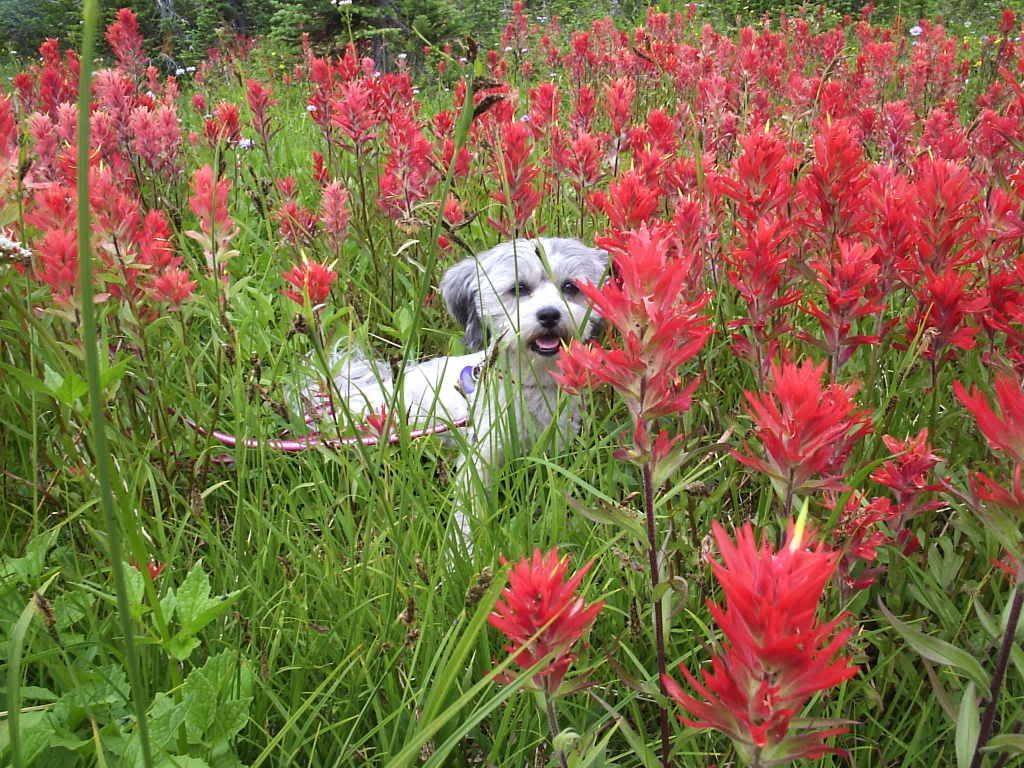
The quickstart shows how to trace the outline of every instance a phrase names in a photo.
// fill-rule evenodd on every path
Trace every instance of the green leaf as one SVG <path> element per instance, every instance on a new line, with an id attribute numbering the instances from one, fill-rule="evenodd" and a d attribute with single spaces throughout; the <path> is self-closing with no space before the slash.
<path id="1" fill-rule="evenodd" d="M 914 651 L 928 660 L 955 668 L 963 673 L 982 689 L 988 689 L 989 685 L 988 675 L 976 658 L 966 651 L 945 641 L 928 636 L 897 619 L 879 598 L 880 609 L 893 627 Z"/>
<path id="2" fill-rule="evenodd" d="M 992 737 L 982 749 L 983 752 L 1004 752 L 1010 755 L 1024 755 L 1024 734 L 1000 734 Z"/>
<path id="3" fill-rule="evenodd" d="M 88 391 L 88 384 L 80 375 L 70 371 L 67 376 L 63 376 L 48 366 L 45 366 L 44 377 L 44 383 L 49 394 L 63 404 L 71 406 L 83 398 Z"/>
<path id="4" fill-rule="evenodd" d="M 186 660 L 198 645 L 197 634 L 207 625 L 225 612 L 242 592 L 237 591 L 222 597 L 210 597 L 211 589 L 209 579 L 202 566 L 202 561 L 198 561 L 189 572 L 175 594 L 174 605 L 181 628 L 174 637 L 164 643 L 165 649 L 180 661 Z"/>
<path id="5" fill-rule="evenodd" d="M 26 547 L 24 556 L 20 558 L 9 558 L 0 563 L 0 578 L 15 576 L 24 584 L 31 584 L 37 581 L 44 569 L 46 556 L 54 544 L 59 532 L 56 528 L 31 539 Z"/>
<path id="6" fill-rule="evenodd" d="M 584 517 L 596 523 L 614 525 L 630 534 L 633 538 L 640 542 L 646 542 L 647 538 L 643 523 L 632 512 L 613 503 L 605 503 L 597 500 L 591 505 L 584 504 L 569 496 L 566 500 L 572 509 Z"/>
<path id="7" fill-rule="evenodd" d="M 955 740 L 955 749 L 958 768 L 969 768 L 977 743 L 980 730 L 980 717 L 976 693 L 975 683 L 969 682 L 966 687 L 962 696 L 957 717 Z"/>
<path id="8" fill-rule="evenodd" d="M 138 620 L 142 617 L 143 609 L 144 583 L 144 576 L 137 568 L 125 563 L 123 569 L 125 580 L 125 584 L 130 613 L 133 619 Z"/>

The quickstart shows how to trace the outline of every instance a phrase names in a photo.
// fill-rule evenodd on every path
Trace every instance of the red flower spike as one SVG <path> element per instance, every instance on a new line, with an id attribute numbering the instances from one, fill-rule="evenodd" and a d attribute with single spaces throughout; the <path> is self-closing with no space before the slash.
<path id="1" fill-rule="evenodd" d="M 819 488 L 843 491 L 846 487 L 841 480 L 846 460 L 853 447 L 871 429 L 866 412 L 857 410 L 853 397 L 856 389 L 852 386 L 833 384 L 823 388 L 821 383 L 826 364 L 801 363 L 772 364 L 768 393 L 744 392 L 748 405 L 748 412 L 755 422 L 755 434 L 761 443 L 761 457 L 745 444 L 741 451 L 734 451 L 733 456 L 742 463 L 768 475 L 779 494 L 784 495 L 787 488 L 792 493 Z"/>
<path id="2" fill-rule="evenodd" d="M 285 289 L 283 293 L 288 298 L 301 306 L 305 306 L 307 300 L 313 307 L 323 303 L 329 295 L 331 287 L 337 278 L 337 273 L 325 265 L 314 261 L 304 261 L 281 275 L 285 281 L 298 290 Z"/>
<path id="3" fill-rule="evenodd" d="M 742 755 L 749 759 L 758 754 L 765 764 L 780 765 L 786 761 L 842 752 L 824 743 L 826 737 L 845 732 L 845 727 L 790 733 L 791 721 L 815 693 L 835 686 L 855 675 L 858 670 L 841 651 L 853 629 L 836 630 L 844 615 L 820 624 L 815 615 L 825 586 L 834 573 L 839 555 L 820 544 L 807 546 L 791 525 L 787 543 L 777 552 L 763 539 L 758 545 L 749 522 L 738 531 L 734 543 L 717 522 L 711 527 L 723 561 L 711 563 L 712 570 L 724 593 L 725 606 L 707 603 L 724 636 L 721 652 L 712 659 L 710 670 L 704 670 L 700 681 L 681 665 L 680 670 L 700 699 L 688 694 L 667 674 L 662 679 L 668 693 L 686 713 L 679 720 L 695 728 L 714 728 L 728 735 Z"/>
<path id="4" fill-rule="evenodd" d="M 488 619 L 489 623 L 504 634 L 512 643 L 505 647 L 520 668 L 527 669 L 546 657 L 552 657 L 551 663 L 535 675 L 532 682 L 539 688 L 553 694 L 557 691 L 574 657 L 570 650 L 590 628 L 604 605 L 603 600 L 588 604 L 574 592 L 593 564 L 592 560 L 566 580 L 568 557 L 560 558 L 556 548 L 542 555 L 539 549 L 535 549 L 531 558 L 524 558 L 511 567 L 508 578 L 508 586 L 504 589 Z"/>
<path id="5" fill-rule="evenodd" d="M 975 387 L 968 391 L 958 380 L 953 383 L 953 388 L 957 397 L 973 416 L 992 450 L 1008 454 L 1016 463 L 1024 463 L 1024 393 L 1019 382 L 1008 374 L 997 374 L 994 386 L 996 402 L 998 406 L 999 414 L 994 411 L 986 397 Z"/>
<path id="6" fill-rule="evenodd" d="M 616 276 L 601 287 L 581 283 L 578 288 L 594 305 L 608 324 L 616 330 L 621 340 L 621 348 L 606 349 L 573 341 L 559 359 L 560 373 L 553 375 L 567 389 L 574 392 L 601 383 L 608 383 L 624 397 L 636 423 L 689 409 L 697 378 L 685 383 L 679 376 L 679 369 L 700 351 L 712 331 L 707 317 L 700 313 L 709 298 L 705 295 L 692 296 L 694 288 L 690 281 L 697 255 L 682 252 L 669 224 L 661 223 L 597 240 L 610 253 Z M 642 452 L 648 453 L 652 445 L 638 445 Z"/>

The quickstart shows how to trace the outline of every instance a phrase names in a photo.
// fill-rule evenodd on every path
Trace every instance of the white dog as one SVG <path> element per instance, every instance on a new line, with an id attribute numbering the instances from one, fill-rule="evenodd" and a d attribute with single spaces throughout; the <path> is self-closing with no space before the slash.
<path id="1" fill-rule="evenodd" d="M 573 239 L 541 238 L 507 242 L 449 268 L 439 287 L 449 312 L 464 328 L 464 341 L 471 354 L 436 358 L 408 367 L 397 387 L 386 364 L 355 355 L 346 360 L 336 383 L 352 414 L 384 410 L 403 413 L 410 424 L 468 422 L 469 455 L 460 456 L 457 484 L 462 498 L 456 502 L 458 524 L 464 535 L 468 534 L 467 514 L 475 516 L 483 489 L 489 485 L 493 469 L 511 455 L 527 451 L 554 422 L 556 441 L 576 433 L 578 410 L 571 398 L 558 407 L 558 387 L 551 375 L 562 347 L 572 338 L 590 339 L 602 321 L 577 287 L 580 282 L 599 284 L 607 265 L 607 254 Z"/>

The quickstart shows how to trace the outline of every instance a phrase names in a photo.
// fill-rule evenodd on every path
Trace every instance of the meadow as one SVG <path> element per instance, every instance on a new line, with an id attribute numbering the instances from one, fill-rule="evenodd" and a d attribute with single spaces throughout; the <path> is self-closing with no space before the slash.
<path id="1" fill-rule="evenodd" d="M 244 38 L 228 40 L 195 67 L 163 72 L 146 56 L 134 14 L 126 10 L 103 32 L 112 55 L 101 61 L 52 39 L 0 91 L 0 765 L 23 766 L 659 766 L 1012 767 L 1024 756 L 1024 488 L 1024 48 L 1021 19 L 1006 10 L 984 37 L 958 38 L 934 20 L 879 22 L 809 11 L 716 31 L 693 5 L 621 30 L 608 18 L 577 30 L 514 5 L 498 48 L 410 39 L 408 53 L 376 62 L 356 46 L 290 51 Z M 579 286 L 608 320 L 601 338 L 560 351 L 560 383 L 583 404 L 582 434 L 562 451 L 550 439 L 510 461 L 482 499 L 471 550 L 455 546 L 453 467 L 466 439 L 419 438 L 386 413 L 357 424 L 301 394 L 309 380 L 327 380 L 334 345 L 356 343 L 395 364 L 464 349 L 437 289 L 446 267 L 507 239 L 540 235 L 579 238 L 608 250 L 613 263 L 605 286 Z M 250 439 L 250 447 L 228 447 L 211 432 Z"/>

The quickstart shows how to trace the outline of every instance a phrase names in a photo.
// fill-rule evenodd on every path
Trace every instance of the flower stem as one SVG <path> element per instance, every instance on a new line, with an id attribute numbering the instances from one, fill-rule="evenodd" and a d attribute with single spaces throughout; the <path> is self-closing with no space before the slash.
<path id="1" fill-rule="evenodd" d="M 146 712 L 148 698 L 134 640 L 134 629 L 129 606 L 122 550 L 122 524 L 115 511 L 111 454 L 107 438 L 104 395 L 101 389 L 99 365 L 99 335 L 97 327 L 93 285 L 90 199 L 89 194 L 90 107 L 94 46 L 99 13 L 98 0 L 84 0 L 82 7 L 82 30 L 79 80 L 77 142 L 77 212 L 79 275 L 82 323 L 82 341 L 88 385 L 97 483 L 106 529 L 110 562 L 117 600 L 117 612 L 124 643 L 124 653 L 141 752 L 141 764 L 146 768 L 153 766 Z"/>
<path id="2" fill-rule="evenodd" d="M 648 553 L 652 591 L 656 591 L 660 578 L 660 571 L 658 561 L 658 545 L 654 505 L 653 468 L 649 462 L 642 466 L 643 486 L 643 499 L 648 541 Z M 660 599 L 653 599 L 655 642 L 659 684 L 662 694 L 667 697 L 668 693 L 663 681 L 667 671 L 662 603 Z M 661 761 L 664 768 L 669 767 L 670 741 L 670 734 L 668 712 L 664 705 L 659 704 L 659 721 L 661 737 Z"/>
<path id="3" fill-rule="evenodd" d="M 1024 591 L 1020 583 L 1016 583 L 1013 600 L 991 683 L 988 703 L 983 714 L 977 742 L 970 768 L 980 768 L 983 754 L 982 750 L 992 735 L 998 701 L 1007 666 L 1014 643 L 1018 624 L 1024 599 Z"/>
<path id="4" fill-rule="evenodd" d="M 543 695 L 545 703 L 549 732 L 553 743 L 560 731 L 557 720 L 557 716 L 554 704 L 554 698 L 549 691 L 545 690 Z M 568 768 L 567 758 L 563 750 L 557 748 L 556 753 L 561 768 Z"/>

